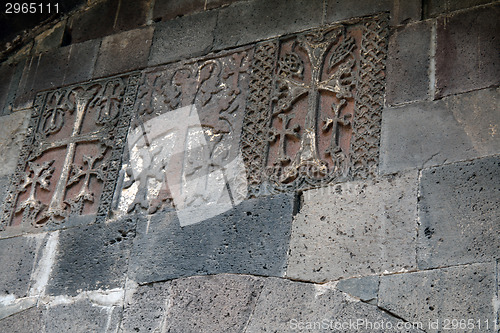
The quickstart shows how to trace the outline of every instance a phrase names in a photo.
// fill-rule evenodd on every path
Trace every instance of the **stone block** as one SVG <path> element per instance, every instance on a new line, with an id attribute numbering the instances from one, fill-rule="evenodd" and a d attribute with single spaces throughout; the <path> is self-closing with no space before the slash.
<path id="1" fill-rule="evenodd" d="M 15 170 L 22 145 L 26 132 L 31 114 L 31 110 L 27 110 L 23 111 L 18 111 L 0 118 L 1 125 L 0 130 L 0 176 L 10 176 Z"/>
<path id="2" fill-rule="evenodd" d="M 258 277 L 235 275 L 219 275 L 204 277 L 192 277 L 173 281 L 171 292 L 171 306 L 163 319 L 166 324 L 166 332 L 178 333 L 189 332 L 243 332 L 253 311 L 264 284 L 264 280 Z"/>
<path id="3" fill-rule="evenodd" d="M 47 52 L 48 51 L 53 50 L 61 46 L 63 40 L 64 30 L 65 32 L 66 21 L 61 21 L 50 28 L 44 31 L 35 38 L 33 51 L 37 53 Z"/>
<path id="4" fill-rule="evenodd" d="M 92 76 L 101 41 L 99 40 L 93 40 L 67 46 L 70 48 L 70 54 L 67 68 L 65 72 L 63 84 L 67 85 L 86 81 L 92 78 Z"/>
<path id="5" fill-rule="evenodd" d="M 415 258 L 417 189 L 417 172 L 410 172 L 403 175 L 363 182 L 350 182 L 330 187 L 304 192 L 302 206 L 293 223 L 287 272 L 287 276 L 294 279 L 322 282 L 357 276 L 379 274 L 383 272 L 397 272 L 416 268 Z"/>
<path id="6" fill-rule="evenodd" d="M 251 333 L 258 332 L 291 332 L 295 331 L 306 332 L 340 331 L 373 332 L 377 330 L 373 327 L 383 328 L 382 332 L 424 332 L 416 328 L 402 329 L 397 327 L 405 323 L 382 311 L 375 306 L 358 301 L 337 290 L 331 286 L 297 282 L 282 279 L 268 278 L 266 282 L 245 332 Z"/>
<path id="7" fill-rule="evenodd" d="M 135 221 L 127 218 L 105 224 L 101 223 L 83 227 L 78 227 L 60 231 L 56 257 L 47 288 L 47 293 L 51 295 L 75 295 L 82 291 L 119 288 L 123 287 L 126 278 L 127 266 L 132 240 L 135 234 Z"/>
<path id="8" fill-rule="evenodd" d="M 435 17 L 444 14 L 459 10 L 490 3 L 495 2 L 495 0 L 423 0 L 423 10 L 424 18 Z"/>
<path id="9" fill-rule="evenodd" d="M 127 288 L 123 313 L 123 317 L 120 328 L 120 333 L 136 333 L 161 331 L 164 321 L 164 316 L 168 309 L 171 303 L 171 290 L 170 281 L 166 282 L 162 282 L 133 287 L 128 284 L 129 288 Z"/>
<path id="10" fill-rule="evenodd" d="M 417 259 L 419 268 L 424 269 L 445 266 L 490 261 L 500 256 L 500 210 L 498 206 L 498 194 L 500 190 L 500 157 L 490 157 L 423 170 L 420 181 L 420 190 L 419 209 L 420 223 L 418 235 Z"/>
<path id="11" fill-rule="evenodd" d="M 406 102 L 422 100 L 429 98 L 429 74 L 432 21 L 423 21 L 408 25 L 401 29 L 394 32 L 389 41 L 389 46 L 387 68 L 386 102 L 391 105 Z"/>
<path id="12" fill-rule="evenodd" d="M 28 57 L 24 63 L 24 67 L 20 79 L 13 106 L 13 110 L 18 110 L 30 108 L 32 107 L 34 98 L 36 93 L 34 86 L 38 65 L 41 55 L 37 55 L 32 57 Z"/>
<path id="13" fill-rule="evenodd" d="M 10 177 L 6 175 L 7 176 L 1 176 L 0 179 L 0 208 L 1 210 L 10 184 Z"/>
<path id="14" fill-rule="evenodd" d="M 319 0 L 280 0 L 276 1 L 257 0 L 253 1 L 248 1 L 238 2 L 224 8 L 220 9 L 215 32 L 214 49 L 222 49 L 246 44 L 269 38 L 318 26 L 322 20 L 323 2 Z"/>
<path id="15" fill-rule="evenodd" d="M 214 30 L 216 26 L 217 13 L 213 12 L 205 12 L 197 14 L 183 17 L 173 20 L 156 24 L 148 65 L 150 66 L 170 62 L 184 58 L 189 58 L 202 55 L 211 51 L 214 37 Z M 188 35 L 185 31 L 189 31 Z"/>
<path id="16" fill-rule="evenodd" d="M 13 299 L 9 302 L 4 299 L 0 305 L 0 321 L 3 319 L 16 314 L 34 307 L 37 303 L 38 299 L 35 297 L 26 297 L 28 298 Z M 1 328 L 1 322 L 0 325 Z"/>
<path id="17" fill-rule="evenodd" d="M 207 0 L 176 0 L 172 1 L 157 1 L 154 3 L 153 14 L 153 21 L 165 21 L 173 19 L 184 16 L 190 15 L 204 10 L 206 5 Z"/>
<path id="18" fill-rule="evenodd" d="M 350 295 L 356 297 L 365 302 L 376 300 L 378 296 L 379 282 L 379 276 L 367 276 L 365 277 L 348 279 L 339 281 L 336 287 L 337 289 Z"/>
<path id="19" fill-rule="evenodd" d="M 40 55 L 35 78 L 32 88 L 33 93 L 35 94 L 40 91 L 54 88 L 62 86 L 65 76 L 67 66 L 68 68 L 70 53 L 70 47 L 64 47 L 49 51 Z"/>
<path id="20" fill-rule="evenodd" d="M 391 23 L 393 26 L 403 24 L 407 24 L 413 21 L 417 21 L 421 20 L 422 14 L 422 0 L 394 0 L 394 3 L 392 11 L 392 16 Z"/>
<path id="21" fill-rule="evenodd" d="M 500 25 L 497 20 L 500 15 L 500 4 L 488 6 L 461 12 L 442 17 L 437 20 L 436 72 L 436 96 L 440 97 L 497 85 L 500 83 L 500 45 L 495 37 L 500 35 Z"/>
<path id="22" fill-rule="evenodd" d="M 206 3 L 206 10 L 209 10 L 221 7 L 227 6 L 240 0 L 207 0 Z"/>
<path id="23" fill-rule="evenodd" d="M 0 65 L 0 77 L 3 79 L 0 83 L 0 116 L 6 115 L 10 113 L 10 111 L 8 103 L 9 93 L 11 89 L 11 85 L 12 77 L 14 76 L 16 67 L 5 63 Z"/>
<path id="24" fill-rule="evenodd" d="M 136 282 L 143 283 L 172 279 L 185 276 L 224 273 L 252 274 L 267 276 L 282 276 L 285 268 L 294 206 L 294 197 L 285 194 L 276 196 L 245 201 L 226 212 L 196 224 L 181 226 L 175 212 L 152 215 L 139 223 L 130 264 L 130 278 Z"/>
<path id="25" fill-rule="evenodd" d="M 42 313 L 40 309 L 34 307 L 25 311 L 15 314 L 4 319 L 0 320 L 0 331 L 2 332 L 17 333 L 44 332 L 40 330 L 43 326 Z"/>
<path id="26" fill-rule="evenodd" d="M 500 88 L 472 92 L 456 96 L 451 96 L 435 102 L 420 102 L 396 108 L 386 108 L 383 113 L 381 142 L 380 173 L 391 173 L 401 170 L 412 168 L 421 168 L 480 157 L 499 153 L 500 137 L 497 133 L 497 126 L 500 122 L 500 114 L 498 110 Z"/>
<path id="27" fill-rule="evenodd" d="M 153 35 L 153 27 L 138 29 L 129 31 L 105 37 L 102 41 L 93 76 L 96 77 L 102 77 L 113 74 L 121 73 L 145 67 L 147 63 Z"/>
<path id="28" fill-rule="evenodd" d="M 69 21 L 68 24 L 71 29 L 71 43 L 78 43 L 89 40 L 103 37 L 113 33 L 114 29 L 115 20 L 119 6 L 120 0 L 111 0 L 94 3 L 95 4 L 86 10 L 78 13 L 72 16 Z"/>
<path id="29" fill-rule="evenodd" d="M 114 31 L 120 32 L 129 30 L 136 29 L 147 24 L 147 20 L 152 7 L 153 0 L 141 0 L 131 1 L 121 0 L 114 25 Z"/>
<path id="30" fill-rule="evenodd" d="M 59 304 L 50 304 L 43 310 L 43 323 L 45 328 L 45 332 L 50 333 L 68 332 L 83 333 L 91 332 L 100 333 L 112 333 L 117 332 L 121 318 L 122 312 L 122 307 L 112 302 L 108 304 L 106 298 L 94 299 L 90 298 L 62 300 Z"/>
<path id="31" fill-rule="evenodd" d="M 451 319 L 463 320 L 467 323 L 471 320 L 474 324 L 474 329 L 454 329 L 455 332 L 497 332 L 494 328 L 495 317 L 493 304 L 492 300 L 496 295 L 495 267 L 494 263 L 478 264 L 445 268 L 427 271 L 386 276 L 380 277 L 379 301 L 378 306 L 409 322 L 422 322 L 426 332 L 443 332 L 447 318 L 450 322 L 447 327 L 452 328 Z M 429 323 L 435 323 L 439 325 L 429 325 Z M 479 322 L 482 326 L 479 329 Z"/>
<path id="32" fill-rule="evenodd" d="M 326 0 L 326 14 L 325 23 L 329 23 L 347 19 L 357 17 L 364 16 L 381 12 L 390 11 L 393 5 L 393 0 L 370 0 L 366 1 L 348 0 Z"/>
<path id="33" fill-rule="evenodd" d="M 19 298 L 27 296 L 32 272 L 40 243 L 40 238 L 36 237 L 31 237 L 22 236 L 4 239 L 0 239 L 0 266 L 2 269 L 0 272 L 0 297 L 7 296 Z"/>

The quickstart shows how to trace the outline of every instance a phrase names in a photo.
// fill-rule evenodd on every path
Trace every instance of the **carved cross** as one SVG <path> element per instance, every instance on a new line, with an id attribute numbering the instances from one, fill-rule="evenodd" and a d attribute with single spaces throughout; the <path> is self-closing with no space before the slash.
<path id="1" fill-rule="evenodd" d="M 288 124 L 290 120 L 294 118 L 294 114 L 279 114 L 277 117 L 281 119 L 282 125 L 282 129 L 280 130 L 273 128 L 269 129 L 269 134 L 268 141 L 274 142 L 278 136 L 280 140 L 278 157 L 279 161 L 283 164 L 289 162 L 290 158 L 286 154 L 286 147 L 285 142 L 287 136 L 299 138 L 299 134 L 297 133 L 301 127 L 299 125 L 295 124 L 292 128 L 288 128 Z"/>
<path id="2" fill-rule="evenodd" d="M 327 117 L 323 120 L 324 124 L 322 130 L 326 132 L 331 128 L 332 132 L 329 147 L 325 150 L 325 155 L 330 155 L 331 158 L 334 159 L 335 154 L 339 152 L 338 132 L 339 130 L 338 125 L 346 126 L 350 125 L 350 121 L 351 115 L 347 114 L 340 118 L 337 113 L 334 118 Z"/>

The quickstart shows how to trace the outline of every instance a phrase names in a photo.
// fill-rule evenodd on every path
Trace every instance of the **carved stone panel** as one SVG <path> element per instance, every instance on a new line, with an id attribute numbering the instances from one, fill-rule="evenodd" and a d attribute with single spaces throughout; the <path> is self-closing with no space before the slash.
<path id="1" fill-rule="evenodd" d="M 4 206 L 3 217 L 0 227 L 21 225 L 38 227 L 64 223 L 69 219 L 87 216 L 105 217 L 110 207 L 117 176 L 119 172 L 124 141 L 129 126 L 131 112 L 137 89 L 138 75 L 131 75 L 102 80 L 41 93 L 36 98 L 32 115 L 17 167 Z"/>
<path id="2" fill-rule="evenodd" d="M 223 204 L 230 207 L 246 197 L 246 185 L 233 187 L 241 173 L 245 182 L 243 162 L 239 170 L 239 143 L 249 84 L 249 70 L 254 48 L 241 48 L 230 52 L 224 52 L 207 57 L 159 67 L 145 71 L 139 87 L 135 107 L 136 111 L 128 137 L 128 164 L 124 174 L 123 190 L 119 205 L 120 210 L 130 212 L 138 210 L 153 213 L 162 208 L 192 209 L 203 206 L 207 209 L 210 205 Z"/>
<path id="3" fill-rule="evenodd" d="M 387 29 L 387 15 L 380 16 L 321 28 L 257 45 L 251 69 L 250 93 L 241 144 L 246 165 L 250 196 L 269 193 L 312 188 L 353 178 L 364 178 L 375 174 L 377 166 L 381 116 L 384 97 L 384 76 Z"/>

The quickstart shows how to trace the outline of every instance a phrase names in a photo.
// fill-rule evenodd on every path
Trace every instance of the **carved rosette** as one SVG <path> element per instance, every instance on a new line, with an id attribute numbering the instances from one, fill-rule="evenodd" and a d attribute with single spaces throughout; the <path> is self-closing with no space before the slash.
<path id="1" fill-rule="evenodd" d="M 261 194 L 308 189 L 356 178 L 371 176 L 376 172 L 380 134 L 380 123 L 384 92 L 384 65 L 386 52 L 387 22 L 386 14 L 345 24 L 334 25 L 283 38 L 257 46 L 256 55 L 252 64 L 252 81 L 241 144 L 248 173 L 249 195 L 254 196 Z"/>
<path id="2" fill-rule="evenodd" d="M 37 96 L 27 134 L 4 207 L 2 226 L 29 225 L 37 227 L 63 223 L 69 219 L 84 215 L 94 216 L 99 212 L 109 211 L 111 200 L 106 200 L 106 196 L 112 197 L 117 174 L 113 174 L 114 169 L 118 170 L 121 159 L 121 151 L 129 124 L 130 111 L 125 108 L 133 103 L 137 86 L 136 74 L 128 77 L 117 77 L 42 93 Z"/>

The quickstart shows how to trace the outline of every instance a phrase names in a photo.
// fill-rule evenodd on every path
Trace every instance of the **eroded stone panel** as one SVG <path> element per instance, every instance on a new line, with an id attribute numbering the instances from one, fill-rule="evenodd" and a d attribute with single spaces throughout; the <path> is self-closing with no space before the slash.
<path id="1" fill-rule="evenodd" d="M 60 224 L 66 222 L 70 217 L 77 218 L 81 216 L 106 216 L 111 201 L 120 164 L 124 139 L 127 133 L 131 111 L 137 87 L 137 75 L 116 77 L 105 80 L 55 90 L 39 94 L 36 99 L 19 159 L 4 206 L 3 217 L 0 227 L 20 225 L 25 228 Z"/>

